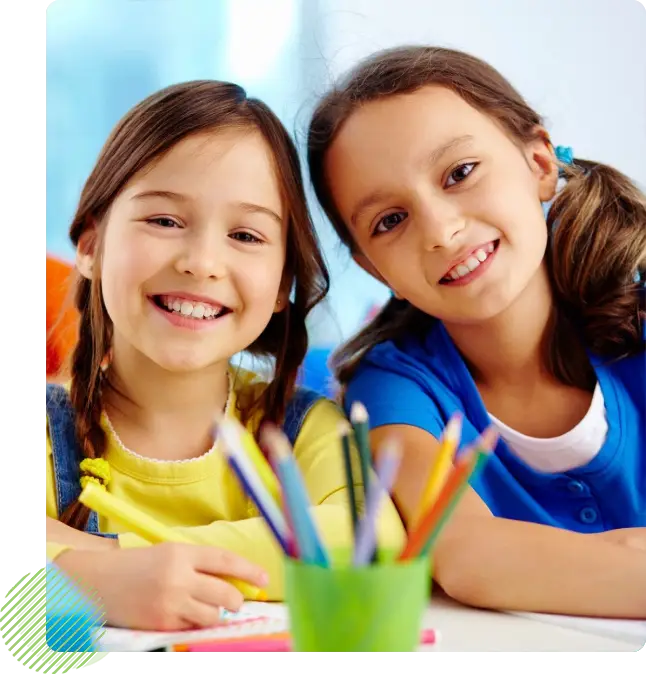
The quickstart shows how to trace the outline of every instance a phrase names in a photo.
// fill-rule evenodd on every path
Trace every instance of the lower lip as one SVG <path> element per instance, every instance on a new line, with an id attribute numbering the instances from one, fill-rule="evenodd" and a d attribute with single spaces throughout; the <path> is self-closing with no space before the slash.
<path id="1" fill-rule="evenodd" d="M 222 320 L 226 318 L 230 312 L 216 319 L 199 319 L 188 317 L 176 312 L 169 312 L 159 307 L 152 298 L 148 298 L 149 302 L 158 313 L 174 326 L 185 329 L 194 331 L 198 331 L 210 329 L 220 324 Z"/>
<path id="2" fill-rule="evenodd" d="M 498 244 L 492 253 L 489 253 L 487 259 L 479 264 L 477 268 L 465 276 L 455 280 L 451 280 L 450 282 L 440 284 L 445 287 L 454 287 L 467 285 L 476 280 L 485 273 L 494 258 L 497 254 L 500 244 Z"/>

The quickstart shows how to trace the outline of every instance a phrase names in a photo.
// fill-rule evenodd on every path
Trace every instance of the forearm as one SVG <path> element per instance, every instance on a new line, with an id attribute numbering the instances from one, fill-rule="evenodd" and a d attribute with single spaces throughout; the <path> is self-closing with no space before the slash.
<path id="1" fill-rule="evenodd" d="M 471 517 L 452 522 L 438 541 L 435 557 L 435 574 L 437 581 L 446 592 L 461 602 L 485 608 L 619 618 L 646 618 L 646 551 L 618 544 L 593 535 L 585 535 L 544 526 L 491 517 Z"/>
<path id="2" fill-rule="evenodd" d="M 265 569 L 271 580 L 265 590 L 270 601 L 281 601 L 284 597 L 283 564 L 284 554 L 275 541 L 264 520 L 260 518 L 251 518 L 232 522 L 218 521 L 206 526 L 176 529 L 196 543 L 218 547 L 232 551 Z M 341 490 L 327 498 L 325 504 L 312 507 L 312 513 L 324 544 L 328 550 L 349 548 L 352 544 L 351 519 L 346 505 L 347 497 L 345 490 Z M 380 513 L 377 530 L 377 535 L 381 546 L 400 550 L 404 540 L 404 530 L 393 504 L 388 501 Z M 133 534 L 120 534 L 119 541 L 121 548 L 147 546 L 146 541 Z"/>

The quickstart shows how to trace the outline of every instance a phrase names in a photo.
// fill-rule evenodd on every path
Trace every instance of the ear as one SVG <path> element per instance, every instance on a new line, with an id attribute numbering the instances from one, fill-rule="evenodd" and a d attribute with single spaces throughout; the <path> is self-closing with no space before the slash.
<path id="1" fill-rule="evenodd" d="M 526 158 L 528 163 L 538 182 L 538 194 L 540 201 L 547 202 L 554 198 L 557 187 L 559 171 L 556 158 L 549 134 L 543 127 L 537 127 L 535 131 L 535 139 L 526 144 Z"/>
<path id="2" fill-rule="evenodd" d="M 95 224 L 91 224 L 88 228 L 84 230 L 79 239 L 76 254 L 76 266 L 79 271 L 86 279 L 91 280 L 93 276 L 93 272 L 96 250 L 97 232 Z"/>
<path id="3" fill-rule="evenodd" d="M 279 313 L 285 310 L 289 302 L 289 296 L 291 291 L 292 281 L 291 276 L 290 278 L 284 277 L 279 290 L 276 301 L 274 309 L 274 313 Z"/>
<path id="4" fill-rule="evenodd" d="M 391 287 L 389 285 L 363 253 L 359 252 L 353 252 L 352 255 L 353 260 L 365 271 L 375 279 L 388 287 Z M 403 298 L 399 295 L 391 288 L 391 290 L 397 299 L 401 299 Z"/>

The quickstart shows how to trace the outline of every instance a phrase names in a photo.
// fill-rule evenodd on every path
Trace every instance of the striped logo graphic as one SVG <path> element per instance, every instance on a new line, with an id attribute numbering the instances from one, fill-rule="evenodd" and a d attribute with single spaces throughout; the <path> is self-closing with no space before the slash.
<path id="1" fill-rule="evenodd" d="M 105 622 L 102 611 L 97 608 L 96 597 L 87 597 L 53 564 L 34 573 L 25 575 L 7 593 L 0 609 L 0 634 L 10 653 L 24 666 L 44 674 L 56 674 L 89 665 L 105 657 L 107 653 L 99 652 L 98 642 L 102 635 Z"/>

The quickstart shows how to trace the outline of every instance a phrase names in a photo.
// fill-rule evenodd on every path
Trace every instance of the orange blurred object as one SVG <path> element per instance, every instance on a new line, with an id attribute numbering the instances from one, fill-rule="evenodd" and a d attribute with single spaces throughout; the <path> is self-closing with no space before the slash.
<path id="1" fill-rule="evenodd" d="M 59 375 L 76 343 L 78 326 L 78 313 L 74 307 L 70 290 L 74 269 L 72 265 L 48 254 L 46 260 L 46 320 L 47 326 L 46 357 L 47 379 L 54 379 Z"/>

